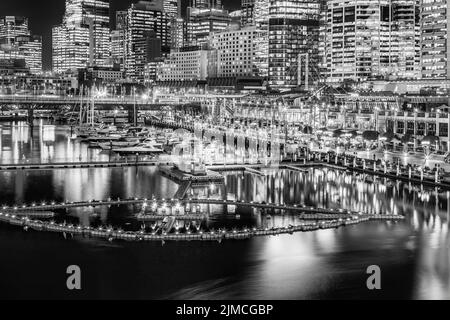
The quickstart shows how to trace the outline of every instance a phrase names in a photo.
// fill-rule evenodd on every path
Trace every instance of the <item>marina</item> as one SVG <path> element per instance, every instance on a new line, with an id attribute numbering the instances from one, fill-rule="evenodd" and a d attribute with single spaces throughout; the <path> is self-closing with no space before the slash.
<path id="1" fill-rule="evenodd" d="M 450 300 L 450 0 L 239 0 L 70 0 L 62 1 L 2 0 L 0 8 L 0 300 L 184 300 L 173 307 L 158 303 L 143 309 L 168 318 L 175 316 L 276 318 L 308 313 L 302 306 L 276 302 L 284 300 Z"/>
<path id="2" fill-rule="evenodd" d="M 393 223 L 390 228 L 401 229 L 419 219 L 419 224 L 429 224 L 421 218 L 422 210 L 411 218 L 407 203 L 396 197 L 394 208 L 390 206 L 388 196 L 382 186 L 405 192 L 403 197 L 411 197 L 411 191 L 419 204 L 436 219 L 445 219 L 447 213 L 435 210 L 433 202 L 426 204 L 427 199 L 438 199 L 442 206 L 446 200 L 445 191 L 436 192 L 425 185 L 420 190 L 420 184 L 405 182 L 399 179 L 378 178 L 371 182 L 365 182 L 363 177 L 373 172 L 373 165 L 367 160 L 366 171 L 350 173 L 347 167 L 353 165 L 349 156 L 347 166 L 343 166 L 343 158 L 336 165 L 333 157 L 328 161 L 323 154 L 319 162 L 318 156 L 309 160 L 300 158 L 295 162 L 290 161 L 277 167 L 261 169 L 261 164 L 225 164 L 208 165 L 208 170 L 219 173 L 223 178 L 222 183 L 212 187 L 210 183 L 196 185 L 164 179 L 157 165 L 143 163 L 134 168 L 135 156 L 128 159 L 130 166 L 103 168 L 45 168 L 41 170 L 0 170 L 0 181 L 6 190 L 13 188 L 24 191 L 20 197 L 4 194 L 0 212 L 18 217 L 0 224 L 0 228 L 31 236 L 46 237 L 45 233 L 59 235 L 53 240 L 65 246 L 82 241 L 99 241 L 113 244 L 156 243 L 167 252 L 173 243 L 185 243 L 194 245 L 199 242 L 220 244 L 224 250 L 237 240 L 245 246 L 246 241 L 287 241 L 283 237 L 296 238 L 323 232 L 333 232 L 333 237 L 340 238 L 335 232 L 343 232 L 361 241 L 367 241 L 356 236 L 352 228 L 373 230 L 377 224 Z M 169 209 L 169 203 L 178 203 L 185 207 L 190 200 L 190 212 L 185 212 L 186 219 L 181 215 L 150 212 L 153 196 L 157 197 L 160 207 L 164 199 Z M 60 192 L 43 191 L 39 194 L 27 192 L 25 186 L 32 181 L 46 181 L 41 178 L 53 176 Z M 70 132 L 70 127 L 55 130 L 54 150 L 65 150 Z M 53 212 L 55 216 L 48 218 L 28 216 L 30 225 L 23 225 L 23 220 L 18 220 L 26 213 Z M 88 180 L 87 171 L 102 181 L 95 190 L 83 187 Z M 87 156 L 107 162 L 110 158 L 95 149 L 84 149 Z M 369 202 L 356 200 L 363 195 L 371 197 L 377 194 L 376 202 L 381 207 L 372 207 Z M 113 181 L 127 181 L 123 188 L 104 189 L 110 182 L 109 175 Z M 173 222 L 170 233 L 165 227 L 153 235 L 166 218 Z M 86 146 L 85 142 L 76 139 L 69 141 L 75 148 Z M 33 139 L 37 139 L 41 152 L 47 152 L 47 144 L 39 144 L 39 130 Z M 310 190 L 307 186 L 316 184 L 323 185 L 323 192 Z M 139 213 L 146 198 L 149 211 L 145 214 Z M 264 172 L 265 176 L 246 171 L 246 167 Z M 360 212 L 364 213 L 358 221 L 347 220 Z M 352 196 L 347 200 L 340 196 L 341 192 L 351 192 Z M 53 161 L 61 161 L 63 153 L 56 153 Z M 355 185 L 360 187 L 361 195 L 349 187 Z M 92 198 L 92 194 L 98 194 L 97 201 L 82 201 Z M 345 191 L 333 188 L 334 183 L 338 183 Z M 348 208 L 352 213 L 340 212 L 339 208 Z M 207 199 L 208 196 L 230 199 Z M 75 165 L 77 158 L 75 154 L 71 162 Z M 147 226 L 142 234 L 142 222 Z M 383 172 L 384 168 L 378 165 L 377 170 Z M 317 207 L 329 208 L 318 212 Z M 312 193 L 311 198 L 300 195 Z M 244 188 L 243 177 L 248 181 Z M 312 196 L 317 192 L 323 197 Z M 186 250 L 193 253 L 194 247 Z M 2 148 L 8 144 L 3 140 Z M 15 137 L 25 141 L 20 135 Z M 9 161 L 3 157 L 2 162 Z M 210 235 L 212 229 L 216 234 Z M 345 225 L 339 219 L 346 221 Z M 321 226 L 322 221 L 327 223 Z"/>

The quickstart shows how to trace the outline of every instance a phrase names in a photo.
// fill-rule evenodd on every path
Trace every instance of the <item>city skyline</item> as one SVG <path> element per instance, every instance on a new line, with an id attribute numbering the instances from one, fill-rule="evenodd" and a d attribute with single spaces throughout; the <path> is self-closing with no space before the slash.
<path id="1" fill-rule="evenodd" d="M 234 315 L 268 315 L 272 304 L 234 303 L 239 300 L 422 299 L 450 300 L 450 0 L 189 0 L 142 0 L 50 0 L 39 3 L 28 0 L 2 0 L 0 7 L 0 243 L 1 258 L 0 299 L 103 299 L 208 300 L 226 307 L 194 308 L 196 314 L 228 317 Z M 177 316 L 194 315 L 185 304 L 176 310 Z M 166 307 L 163 314 L 169 316 L 176 311 Z"/>
<path id="2" fill-rule="evenodd" d="M 232 10 L 230 1 L 225 9 L 220 1 L 206 0 L 190 2 L 188 7 L 179 0 L 162 0 L 117 2 L 108 0 L 66 0 L 60 23 L 52 26 L 52 41 L 44 40 L 32 25 L 33 16 L 3 16 L 0 37 L 0 57 L 10 64 L 9 69 L 20 68 L 21 61 L 25 61 L 24 68 L 35 75 L 51 69 L 48 64 L 52 61 L 52 75 L 69 75 L 77 79 L 79 72 L 86 68 L 94 69 L 103 68 L 102 78 L 95 80 L 96 85 L 118 80 L 133 81 L 140 85 L 162 85 L 184 87 L 203 85 L 232 87 L 247 86 L 278 90 L 309 90 L 311 86 L 322 84 L 334 86 L 354 84 L 359 86 L 367 81 L 386 80 L 450 80 L 447 44 L 449 18 L 445 12 L 446 0 L 438 0 L 429 2 L 416 0 L 369 0 L 365 2 L 342 0 L 259 0 L 241 1 L 242 10 Z M 434 7 L 438 8 L 440 23 L 433 25 Z M 203 58 L 188 62 L 194 56 Z M 50 46 L 53 53 L 47 53 Z"/>
<path id="3" fill-rule="evenodd" d="M 32 0 L 20 0 L 12 2 L 0 1 L 0 16 L 22 16 L 29 19 L 30 30 L 36 35 L 42 36 L 43 44 L 42 50 L 43 62 L 43 68 L 47 71 L 51 70 L 52 64 L 52 27 L 61 24 L 65 8 L 65 0 L 46 0 L 37 2 Z M 127 9 L 133 3 L 137 3 L 139 0 L 110 0 L 111 7 L 110 11 L 111 25 L 112 30 L 115 22 L 115 12 L 121 10 Z M 240 8 L 240 0 L 226 0 L 223 4 L 228 10 L 236 10 Z M 189 4 L 189 0 L 182 0 L 183 13 Z"/>

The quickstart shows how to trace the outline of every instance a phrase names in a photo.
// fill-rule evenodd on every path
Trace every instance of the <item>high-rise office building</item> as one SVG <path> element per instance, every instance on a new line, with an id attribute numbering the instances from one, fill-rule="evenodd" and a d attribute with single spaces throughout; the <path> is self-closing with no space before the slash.
<path id="1" fill-rule="evenodd" d="M 231 20 L 229 28 L 232 29 L 240 29 L 242 26 L 242 10 L 237 10 L 229 12 L 229 17 L 230 15 Z"/>
<path id="2" fill-rule="evenodd" d="M 175 50 L 175 51 L 184 46 L 185 42 L 186 29 L 186 25 L 181 13 L 181 0 L 165 0 L 164 5 L 164 9 L 169 18 L 170 26 L 170 39 L 171 43 L 170 44 L 171 50 Z"/>
<path id="3" fill-rule="evenodd" d="M 255 49 L 255 64 L 258 71 L 258 76 L 264 78 L 268 78 L 269 68 L 269 16 L 270 0 L 255 0 L 253 12 L 253 20 L 258 32 L 255 40 L 256 44 Z"/>
<path id="4" fill-rule="evenodd" d="M 421 74 L 423 79 L 450 79 L 450 49 L 449 37 L 450 29 L 450 2 L 446 0 L 422 0 L 421 5 Z"/>
<path id="5" fill-rule="evenodd" d="M 157 71 L 160 66 L 164 64 L 164 59 L 162 58 L 158 58 L 156 59 L 151 61 L 146 64 L 144 70 L 144 85 L 152 85 L 156 83 L 157 79 Z"/>
<path id="6" fill-rule="evenodd" d="M 166 13 L 169 19 L 170 20 L 175 19 L 181 16 L 181 0 L 164 0 L 164 10 Z"/>
<path id="7" fill-rule="evenodd" d="M 318 61 L 319 19 L 319 14 L 320 4 L 315 0 L 270 0 L 269 23 L 269 85 L 274 88 L 281 89 L 288 89 L 302 86 L 307 87 L 313 79 L 311 71 L 317 69 Z"/>
<path id="8" fill-rule="evenodd" d="M 152 30 L 146 31 L 142 37 L 136 39 L 133 44 L 133 48 L 135 60 L 135 65 L 137 68 L 137 73 L 134 79 L 143 82 L 145 79 L 145 66 L 150 62 L 155 61 L 161 57 L 161 39 L 157 37 L 155 32 Z"/>
<path id="9" fill-rule="evenodd" d="M 208 8 L 220 8 L 222 5 L 222 1 L 220 0 L 191 0 L 190 5 L 190 7 L 203 8 L 201 9 Z"/>
<path id="10" fill-rule="evenodd" d="M 228 11 L 223 9 L 220 1 L 216 0 L 216 1 L 210 0 L 212 1 L 197 1 L 196 6 L 192 7 L 188 7 L 187 14 L 187 36 L 189 45 L 192 46 L 204 47 L 208 42 L 209 33 L 225 31 L 230 26 L 231 18 Z"/>
<path id="11" fill-rule="evenodd" d="M 391 51 L 392 53 L 391 61 L 393 69 L 388 76 L 394 77 L 400 79 L 416 79 L 421 77 L 420 59 L 421 55 L 420 48 L 420 0 L 392 0 L 392 24 L 391 33 L 393 38 Z"/>
<path id="12" fill-rule="evenodd" d="M 7 59 L 24 60 L 26 67 L 33 73 L 38 73 L 42 71 L 42 38 L 39 36 L 32 35 L 29 29 L 28 20 L 26 17 L 12 16 L 0 17 L 0 57 Z"/>
<path id="13" fill-rule="evenodd" d="M 111 59 L 113 64 L 117 66 L 118 65 L 121 71 L 125 71 L 126 47 L 126 33 L 128 17 L 128 11 L 118 11 L 116 14 L 116 29 L 111 31 L 111 41 L 110 45 L 111 49 Z"/>
<path id="14" fill-rule="evenodd" d="M 223 32 L 213 33 L 211 36 L 211 49 L 216 51 L 214 58 L 210 60 L 209 76 L 212 77 L 224 78 L 245 77 L 254 77 L 260 75 L 260 71 L 255 63 L 255 51 L 257 43 L 255 40 L 258 36 L 259 30 L 255 27 L 248 27 L 238 30 L 228 30 Z"/>
<path id="15" fill-rule="evenodd" d="M 66 58 L 66 54 L 68 54 L 67 48 L 69 43 L 68 42 L 68 36 L 66 31 L 64 25 L 59 25 L 52 28 L 52 68 L 53 72 L 60 73 L 67 71 L 70 67 L 67 62 Z"/>
<path id="16" fill-rule="evenodd" d="M 326 59 L 327 75 L 327 81 L 339 83 L 345 80 L 360 81 L 371 79 L 392 79 L 419 78 L 419 23 L 416 0 L 367 0 L 363 1 L 351 0 L 332 0 L 328 2 L 327 15 Z"/>
<path id="17" fill-rule="evenodd" d="M 250 26 L 255 24 L 254 17 L 254 13 L 255 1 L 258 1 L 256 0 L 241 0 L 242 20 L 241 22 L 243 27 Z"/>
<path id="18" fill-rule="evenodd" d="M 0 18 L 0 44 L 14 45 L 17 37 L 22 36 L 29 36 L 30 34 L 28 22 L 28 18 L 19 16 L 6 16 Z"/>
<path id="19" fill-rule="evenodd" d="M 208 59 L 210 55 L 210 51 L 204 50 L 199 50 L 197 51 L 188 51 L 172 52 L 166 60 L 162 63 L 157 65 L 157 81 L 166 82 L 177 82 L 181 83 L 185 82 L 206 81 L 208 74 Z"/>
<path id="20" fill-rule="evenodd" d="M 328 8 L 327 4 L 327 0 L 320 0 L 319 17 L 319 31 L 318 54 L 318 68 L 319 72 L 320 82 L 324 82 L 326 80 L 327 66 L 326 50 L 327 32 L 327 19 L 328 15 L 327 8 Z"/>
<path id="21" fill-rule="evenodd" d="M 185 45 L 186 28 L 186 24 L 183 18 L 175 18 L 177 19 L 172 19 L 171 24 L 171 50 L 176 51 L 177 51 Z"/>
<path id="22" fill-rule="evenodd" d="M 42 72 L 42 36 L 29 35 L 27 36 L 21 36 L 16 38 L 16 42 L 18 46 L 19 53 L 25 58 L 26 66 L 30 69 L 30 72 L 35 74 Z"/>
<path id="23" fill-rule="evenodd" d="M 113 64 L 115 65 L 119 65 L 120 66 L 120 70 L 124 71 L 125 66 L 126 48 L 126 43 L 125 30 L 121 30 L 119 29 L 117 30 L 112 30 L 111 33 L 111 59 Z"/>
<path id="24" fill-rule="evenodd" d="M 57 61 L 63 61 L 61 66 L 62 70 L 83 68 L 87 66 L 108 66 L 110 54 L 110 33 L 109 0 L 92 0 L 88 1 L 82 0 L 66 0 L 65 14 L 61 25 L 52 30 L 61 34 L 53 35 L 53 39 L 58 39 L 68 41 L 63 47 L 64 59 L 57 57 L 53 58 Z M 54 50 L 55 54 L 62 50 Z"/>
<path id="25" fill-rule="evenodd" d="M 176 50 L 180 43 L 180 36 L 179 31 L 184 32 L 183 28 L 180 29 L 179 20 L 177 19 L 181 19 L 181 0 L 163 0 L 164 2 L 163 7 L 164 5 L 164 10 L 169 20 L 169 26 L 170 48 Z M 183 37 L 184 39 L 184 34 Z"/>
<path id="26" fill-rule="evenodd" d="M 126 34 L 126 44 L 127 48 L 126 57 L 126 72 L 127 76 L 135 80 L 140 81 L 144 81 L 144 69 L 149 60 L 158 56 L 170 54 L 170 31 L 169 18 L 165 12 L 162 0 L 154 0 L 152 1 L 141 1 L 132 5 L 128 10 L 128 14 Z M 159 39 L 161 48 L 159 54 L 148 54 L 150 48 L 145 49 L 143 46 L 155 43 L 155 39 Z"/>
<path id="27" fill-rule="evenodd" d="M 125 30 L 127 26 L 128 12 L 127 10 L 123 10 L 121 11 L 117 11 L 116 14 L 116 25 L 115 30 Z"/>

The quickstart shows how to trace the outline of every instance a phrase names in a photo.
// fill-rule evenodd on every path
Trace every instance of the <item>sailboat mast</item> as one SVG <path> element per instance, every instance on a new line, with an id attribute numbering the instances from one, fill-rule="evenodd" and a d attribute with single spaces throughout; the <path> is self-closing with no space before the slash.
<path id="1" fill-rule="evenodd" d="M 83 101 L 84 89 L 83 85 L 81 85 L 80 98 L 80 102 L 79 119 L 79 126 L 81 126 L 83 122 Z"/>
<path id="2" fill-rule="evenodd" d="M 91 126 L 94 126 L 94 117 L 95 101 L 95 97 L 94 90 L 91 89 L 91 98 L 90 115 L 90 122 Z"/>

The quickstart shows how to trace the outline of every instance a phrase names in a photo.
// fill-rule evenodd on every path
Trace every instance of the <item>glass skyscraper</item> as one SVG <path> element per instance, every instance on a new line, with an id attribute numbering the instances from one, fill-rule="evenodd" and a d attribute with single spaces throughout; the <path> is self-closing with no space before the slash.
<path id="1" fill-rule="evenodd" d="M 258 1 L 256 0 L 241 0 L 242 20 L 242 26 L 244 27 L 254 25 L 254 13 L 255 1 Z"/>
<path id="2" fill-rule="evenodd" d="M 163 55 L 168 55 L 170 51 L 170 31 L 169 16 L 164 12 L 163 0 L 156 0 L 152 1 L 141 1 L 132 5 L 128 10 L 126 36 L 126 44 L 127 48 L 126 57 L 126 73 L 129 78 L 139 81 L 144 81 L 144 77 L 145 65 L 152 60 Z"/>
<path id="3" fill-rule="evenodd" d="M 201 47 L 207 44 L 210 33 L 225 31 L 229 26 L 231 22 L 231 18 L 228 11 L 223 9 L 219 0 L 209 0 L 201 1 L 194 2 L 194 7 L 188 7 L 187 14 L 187 38 L 189 46 L 197 46 Z"/>
<path id="4" fill-rule="evenodd" d="M 0 17 L 0 59 L 14 60 L 15 59 L 24 60 L 27 68 L 33 73 L 38 73 L 42 71 L 42 38 L 39 36 L 32 35 L 29 29 L 28 20 L 27 18 L 19 16 L 6 16 L 4 17 Z"/>
<path id="5" fill-rule="evenodd" d="M 106 66 L 110 65 L 109 56 L 110 58 L 110 7 L 109 0 L 66 0 L 65 13 L 63 19 L 63 23 L 53 29 L 54 51 L 53 49 L 54 71 L 60 71 L 73 70 L 90 66 Z M 63 56 L 58 57 L 58 54 Z"/>
<path id="6" fill-rule="evenodd" d="M 10 45 L 14 44 L 18 36 L 26 36 L 30 35 L 28 23 L 28 19 L 24 17 L 16 16 L 6 16 L 0 18 L 0 44 L 6 44 Z"/>
<path id="7" fill-rule="evenodd" d="M 421 70 L 422 78 L 433 79 L 450 79 L 450 49 L 449 38 L 450 14 L 449 1 L 445 0 L 422 0 L 421 23 Z"/>
<path id="8" fill-rule="evenodd" d="M 329 82 L 339 83 L 345 80 L 362 81 L 373 79 L 416 79 L 420 77 L 419 67 L 420 63 L 419 38 L 419 14 L 416 0 L 351 0 L 330 0 L 328 4 L 327 14 L 326 59 L 327 77 Z"/>
<path id="9" fill-rule="evenodd" d="M 284 90 L 302 86 L 308 83 L 310 75 L 313 75 L 318 65 L 319 18 L 320 3 L 316 0 L 270 0 L 269 21 L 269 84 L 272 88 Z"/>

